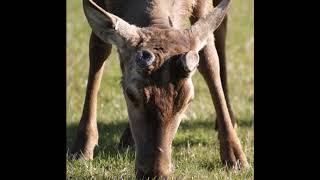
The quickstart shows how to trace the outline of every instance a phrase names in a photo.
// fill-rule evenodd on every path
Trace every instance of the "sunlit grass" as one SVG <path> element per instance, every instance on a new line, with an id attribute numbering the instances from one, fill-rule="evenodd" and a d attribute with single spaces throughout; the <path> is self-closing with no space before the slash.
<path id="1" fill-rule="evenodd" d="M 219 149 L 217 134 L 214 129 L 215 112 L 208 89 L 200 74 L 196 73 L 193 79 L 195 90 L 195 99 L 188 111 L 188 118 L 183 121 L 173 142 L 173 161 L 175 168 L 173 176 L 179 179 L 253 179 L 253 168 L 239 171 L 226 171 L 220 162 Z M 126 125 L 127 117 L 127 112 L 120 85 L 121 74 L 117 55 L 114 50 L 107 62 L 99 93 L 97 111 L 97 119 L 100 133 L 99 146 L 95 150 L 95 157 L 93 161 L 79 161 L 67 160 L 67 178 L 79 177 L 86 178 L 92 177 L 112 179 L 129 179 L 134 177 L 134 152 L 129 151 L 120 153 L 116 150 L 116 145 L 119 141 L 120 136 Z M 253 46 L 254 42 L 253 29 L 253 0 L 246 1 L 232 1 L 228 22 L 227 49 L 227 65 L 231 103 L 238 121 L 239 127 L 237 131 L 251 166 L 253 167 L 253 98 L 254 94 L 253 79 Z M 83 105 L 89 65 L 88 56 L 88 46 L 90 29 L 83 13 L 81 0 L 67 0 L 67 7 L 67 148 L 69 148 L 73 141 L 75 129 L 80 119 Z"/>

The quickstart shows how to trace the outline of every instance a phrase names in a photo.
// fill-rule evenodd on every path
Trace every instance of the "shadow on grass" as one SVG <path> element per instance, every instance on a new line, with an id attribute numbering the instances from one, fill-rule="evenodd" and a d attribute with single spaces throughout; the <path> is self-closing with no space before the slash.
<path id="1" fill-rule="evenodd" d="M 100 121 L 98 122 L 99 140 L 99 145 L 95 149 L 95 156 L 105 156 L 103 155 L 111 156 L 116 156 L 119 152 L 117 148 L 120 138 L 123 132 L 127 126 L 127 122 L 123 120 L 118 120 L 110 123 L 105 123 Z M 215 132 L 214 126 L 215 122 L 211 120 L 189 120 L 187 121 L 183 121 L 180 125 L 178 131 L 183 133 L 189 131 L 194 131 L 198 129 L 203 129 L 209 133 L 211 132 Z M 200 143 L 203 145 L 208 145 L 210 140 L 211 139 L 205 138 L 198 138 L 193 135 L 193 136 L 186 141 L 185 138 L 178 140 L 174 140 L 174 148 L 183 148 L 188 146 L 192 146 Z M 78 123 L 72 123 L 67 125 L 67 153 L 71 149 L 76 134 L 76 130 L 78 126 Z M 253 128 L 253 120 L 238 120 L 238 128 Z"/>
<path id="2" fill-rule="evenodd" d="M 212 129 L 214 130 L 215 125 L 215 121 L 214 121 L 207 119 L 205 120 L 194 120 L 182 121 L 179 127 L 179 130 L 190 129 L 197 128 Z M 243 128 L 252 128 L 253 126 L 253 120 L 251 119 L 247 120 L 247 119 L 242 120 L 241 118 L 241 120 L 237 120 L 237 123 L 238 127 Z"/>
<path id="3" fill-rule="evenodd" d="M 217 133 L 215 129 L 215 121 L 208 119 L 204 119 L 206 120 L 190 120 L 182 122 L 181 123 L 178 130 L 181 134 L 185 134 L 182 137 L 174 139 L 173 144 L 175 148 L 185 148 L 189 146 L 191 147 L 195 145 L 199 145 L 200 144 L 206 146 L 213 143 L 211 138 L 207 137 Z M 253 126 L 253 120 L 238 120 L 237 122 L 238 128 L 242 129 L 242 128 L 246 129 L 254 127 Z M 219 142 L 217 141 L 213 141 L 217 143 Z M 199 132 L 199 134 L 196 133 Z"/>
<path id="4" fill-rule="evenodd" d="M 119 153 L 117 147 L 118 144 L 123 131 L 124 131 L 127 125 L 127 122 L 123 121 L 117 121 L 109 123 L 106 123 L 98 121 L 99 142 L 97 143 L 99 144 L 95 149 L 95 153 L 94 151 L 95 156 L 99 156 L 103 155 L 112 156 L 116 155 Z M 67 125 L 67 153 L 72 148 L 73 144 L 75 138 L 78 125 L 78 123 L 72 123 Z"/>

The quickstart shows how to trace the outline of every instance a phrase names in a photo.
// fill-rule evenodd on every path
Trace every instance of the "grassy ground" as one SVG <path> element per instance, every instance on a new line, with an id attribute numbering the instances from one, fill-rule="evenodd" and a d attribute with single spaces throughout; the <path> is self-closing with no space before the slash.
<path id="1" fill-rule="evenodd" d="M 187 114 L 188 118 L 182 121 L 173 143 L 173 161 L 175 168 L 174 177 L 178 179 L 253 179 L 253 168 L 247 170 L 237 171 L 227 171 L 220 163 L 217 133 L 214 129 L 215 112 L 209 92 L 201 76 L 197 72 L 193 79 L 196 96 Z M 118 152 L 115 145 L 119 142 L 120 136 L 126 125 L 127 115 L 125 103 L 120 88 L 120 71 L 118 58 L 114 50 L 106 66 L 98 99 L 98 110 L 97 119 L 100 133 L 99 146 L 95 150 L 95 157 L 93 161 L 77 161 L 67 160 L 67 178 L 90 178 L 94 177 L 98 179 L 129 179 L 134 177 L 134 153 L 130 151 Z M 253 167 L 253 154 L 254 148 L 253 139 L 253 100 L 254 92 L 253 83 L 254 79 L 253 74 L 253 0 L 233 1 L 229 17 L 227 44 L 228 73 L 231 102 L 239 125 L 237 131 L 249 161 Z M 88 46 L 90 30 L 83 13 L 81 0 L 67 0 L 67 7 L 67 130 L 67 149 L 69 149 L 74 138 L 76 128 L 81 115 L 87 81 L 88 67 Z"/>

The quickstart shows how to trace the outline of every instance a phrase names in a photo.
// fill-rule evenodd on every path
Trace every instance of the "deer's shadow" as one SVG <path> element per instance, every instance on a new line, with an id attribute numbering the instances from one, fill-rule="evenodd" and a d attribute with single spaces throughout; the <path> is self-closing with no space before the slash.
<path id="1" fill-rule="evenodd" d="M 117 147 L 121 136 L 128 124 L 127 120 L 117 120 L 113 122 L 108 122 L 98 121 L 99 142 L 99 146 L 95 147 L 95 154 L 104 154 L 110 156 L 116 155 L 120 152 Z M 216 131 L 214 127 L 215 125 L 214 121 L 210 120 L 189 120 L 187 121 L 182 121 L 179 127 L 178 132 L 193 131 L 197 129 L 203 129 L 209 133 Z M 66 132 L 67 138 L 66 143 L 67 153 L 71 149 L 76 133 L 77 128 L 79 123 L 71 123 L 67 125 L 67 134 Z M 177 140 L 172 143 L 175 148 L 180 148 L 200 143 L 205 144 L 209 143 L 205 140 L 200 138 L 190 138 L 187 140 L 183 139 Z M 253 128 L 253 120 L 251 119 L 249 120 L 238 120 L 237 123 L 239 128 Z"/>

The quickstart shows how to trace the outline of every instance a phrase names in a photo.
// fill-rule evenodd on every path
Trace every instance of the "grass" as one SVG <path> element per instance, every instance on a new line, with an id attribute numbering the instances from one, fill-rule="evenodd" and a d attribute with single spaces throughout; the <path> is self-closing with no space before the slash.
<path id="1" fill-rule="evenodd" d="M 227 43 L 227 65 L 231 103 L 238 121 L 239 128 L 236 129 L 252 169 L 238 171 L 236 170 L 227 171 L 220 163 L 217 133 L 214 129 L 215 112 L 207 86 L 198 71 L 193 78 L 196 96 L 187 113 L 187 119 L 182 121 L 173 143 L 173 154 L 172 159 L 175 166 L 173 177 L 177 179 L 253 179 L 253 162 L 254 142 L 253 129 L 253 102 L 254 92 L 253 83 L 254 79 L 253 72 L 253 0 L 246 1 L 233 1 L 229 15 Z M 118 152 L 116 146 L 119 141 L 120 136 L 126 125 L 127 119 L 127 112 L 123 96 L 120 87 L 120 68 L 118 58 L 114 49 L 107 63 L 99 92 L 97 111 L 97 118 L 100 136 L 99 145 L 95 150 L 95 158 L 91 161 L 80 161 L 67 160 L 67 179 L 77 178 L 84 179 L 90 178 L 103 179 L 132 179 L 134 175 L 134 151 Z M 81 115 L 87 80 L 89 62 L 88 57 L 88 46 L 90 29 L 83 13 L 81 0 L 67 0 L 67 122 L 67 149 L 69 149 L 74 138 L 76 128 Z"/>

